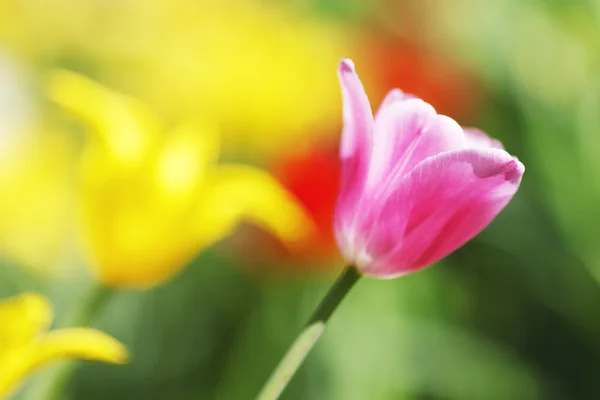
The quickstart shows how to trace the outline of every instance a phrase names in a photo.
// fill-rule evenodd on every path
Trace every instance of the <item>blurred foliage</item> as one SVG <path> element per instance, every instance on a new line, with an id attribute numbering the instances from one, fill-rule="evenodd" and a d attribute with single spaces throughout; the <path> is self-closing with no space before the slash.
<path id="1" fill-rule="evenodd" d="M 502 141 L 527 167 L 522 187 L 512 203 L 480 236 L 437 266 L 395 281 L 362 280 L 333 318 L 324 336 L 282 398 L 287 399 L 594 399 L 600 397 L 600 322 L 597 317 L 600 306 L 600 158 L 600 5 L 599 1 L 515 0 L 342 1 L 332 0 L 126 1 L 0 1 L 0 296 L 5 297 L 34 289 L 48 295 L 57 308 L 56 326 L 61 326 L 90 287 L 74 230 L 73 204 L 77 199 L 78 156 L 83 144 L 81 129 L 52 108 L 41 89 L 52 67 L 68 67 L 149 104 L 167 125 L 198 117 L 214 121 L 224 134 L 224 159 L 268 166 L 321 223 L 332 202 L 330 191 L 299 183 L 319 173 L 319 169 L 285 169 L 300 159 L 311 165 L 311 147 L 324 146 L 326 154 L 339 134 L 340 106 L 335 70 L 339 57 L 353 57 L 368 90 L 380 98 L 393 85 L 405 86 L 465 124 L 476 125 Z M 320 251 L 313 258 L 268 257 L 273 243 L 245 230 L 201 254 L 176 279 L 148 291 L 118 292 L 93 325 L 124 342 L 132 353 L 131 364 L 121 367 L 83 363 L 70 382 L 68 396 L 73 399 L 245 399 L 253 397 L 331 282 L 336 269 L 319 267 L 330 262 Z M 16 399 L 41 399 L 50 368 L 30 378 Z M 278 263 L 311 264 L 320 268 L 282 268 Z M 324 196 L 321 209 L 316 194 Z"/>

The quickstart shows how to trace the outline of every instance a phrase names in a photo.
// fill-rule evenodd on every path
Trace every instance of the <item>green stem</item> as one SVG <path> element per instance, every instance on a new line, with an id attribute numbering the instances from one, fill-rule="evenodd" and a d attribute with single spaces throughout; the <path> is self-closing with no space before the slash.
<path id="1" fill-rule="evenodd" d="M 88 292 L 80 307 L 76 309 L 76 312 L 66 325 L 66 326 L 79 327 L 88 327 L 100 313 L 115 293 L 114 290 L 100 283 L 95 283 Z"/>
<path id="2" fill-rule="evenodd" d="M 329 291 L 292 345 L 271 376 L 259 394 L 256 400 L 277 400 L 283 391 L 321 335 L 324 330 L 328 320 L 344 298 L 361 276 L 354 266 L 348 266 Z"/>
<path id="3" fill-rule="evenodd" d="M 103 309 L 115 293 L 112 289 L 97 282 L 87 293 L 85 299 L 81 302 L 81 306 L 77 309 L 71 318 L 69 318 L 65 324 L 66 327 L 88 327 Z M 71 377 L 75 369 L 75 362 L 66 362 L 56 369 L 51 378 L 49 388 L 45 397 L 48 400 L 63 400 L 65 392 Z"/>

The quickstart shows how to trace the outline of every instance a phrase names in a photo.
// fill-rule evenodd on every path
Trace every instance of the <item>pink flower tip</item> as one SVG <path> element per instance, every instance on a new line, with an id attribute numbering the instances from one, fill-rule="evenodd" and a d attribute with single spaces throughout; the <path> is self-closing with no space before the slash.
<path id="1" fill-rule="evenodd" d="M 355 66 L 352 60 L 348 59 L 342 59 L 340 62 L 339 71 L 342 73 L 354 73 L 355 71 Z"/>
<path id="2" fill-rule="evenodd" d="M 513 158 L 507 165 L 505 173 L 505 179 L 514 183 L 519 184 L 523 174 L 524 174 L 525 168 L 523 164 L 517 159 Z"/>
<path id="3" fill-rule="evenodd" d="M 451 118 L 438 114 L 432 106 L 397 89 L 392 90 L 373 117 L 367 96 L 350 60 L 341 60 L 340 71 L 344 111 L 344 124 L 341 149 L 341 187 L 336 208 L 334 225 L 337 243 L 345 259 L 365 274 L 382 278 L 392 278 L 426 267 L 446 256 L 470 240 L 488 225 L 508 203 L 517 191 L 525 168 L 519 160 L 506 152 L 500 142 L 489 137 L 483 131 L 472 128 L 464 129 Z"/>

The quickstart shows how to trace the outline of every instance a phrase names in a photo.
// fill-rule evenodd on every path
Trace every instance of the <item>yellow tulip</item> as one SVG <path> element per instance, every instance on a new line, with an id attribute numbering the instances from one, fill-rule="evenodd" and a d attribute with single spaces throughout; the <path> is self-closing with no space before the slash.
<path id="1" fill-rule="evenodd" d="M 101 361 L 120 364 L 127 360 L 127 352 L 123 345 L 111 337 L 94 329 L 84 328 L 71 328 L 52 331 L 47 331 L 53 318 L 51 307 L 47 299 L 38 294 L 32 293 L 28 293 L 0 301 L 0 399 L 6 397 L 15 391 L 24 378 L 38 368 L 46 364 L 57 360 L 74 358 Z"/>
<path id="2" fill-rule="evenodd" d="M 53 74 L 49 84 L 49 94 L 54 101 L 80 118 L 96 133 L 89 139 L 82 158 L 81 205 L 80 209 L 83 233 L 89 259 L 104 284 L 114 287 L 137 288 L 155 285 L 174 275 L 201 250 L 227 235 L 240 219 L 246 219 L 274 233 L 289 243 L 295 243 L 305 237 L 312 228 L 306 213 L 270 175 L 256 168 L 235 164 L 215 164 L 220 150 L 216 127 L 200 123 L 188 123 L 166 130 L 144 104 L 126 96 L 113 92 L 82 76 L 62 70 Z"/>

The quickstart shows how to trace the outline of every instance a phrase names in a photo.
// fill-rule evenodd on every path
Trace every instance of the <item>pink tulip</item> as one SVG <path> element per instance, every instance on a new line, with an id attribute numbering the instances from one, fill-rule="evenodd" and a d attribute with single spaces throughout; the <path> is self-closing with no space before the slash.
<path id="1" fill-rule="evenodd" d="M 437 114 L 432 106 L 397 89 L 391 90 L 374 117 L 367 96 L 350 60 L 342 60 L 338 71 L 342 89 L 344 126 L 340 152 L 342 166 L 341 187 L 335 214 L 335 230 L 337 243 L 345 259 L 367 275 L 383 278 L 392 278 L 423 268 L 443 258 L 464 244 L 486 227 L 507 204 L 518 189 L 524 170 L 523 164 L 504 150 L 502 144 L 476 129 L 464 129 L 451 118 Z"/>

